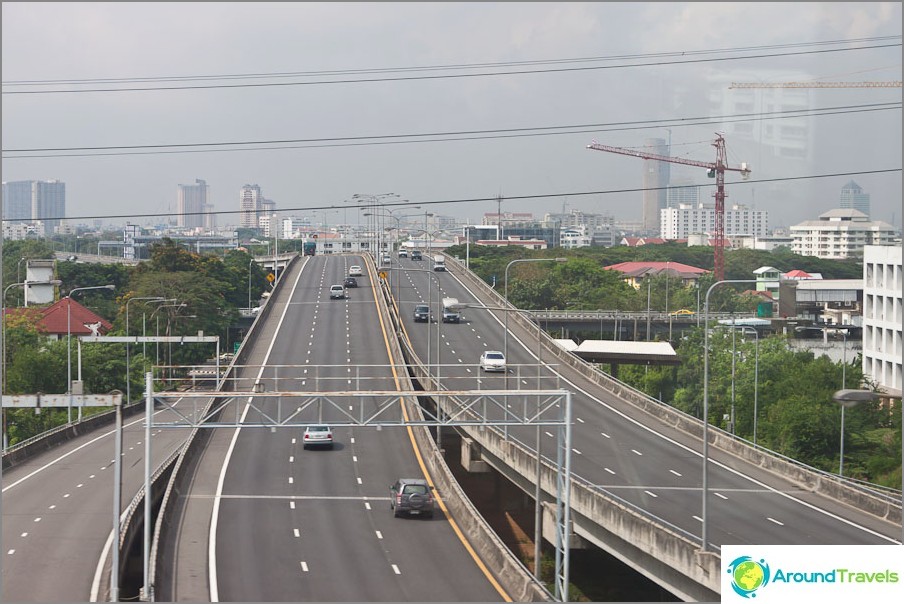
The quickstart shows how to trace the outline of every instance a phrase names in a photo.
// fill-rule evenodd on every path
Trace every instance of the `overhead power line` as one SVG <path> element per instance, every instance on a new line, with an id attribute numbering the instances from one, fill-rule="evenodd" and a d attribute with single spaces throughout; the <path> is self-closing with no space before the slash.
<path id="1" fill-rule="evenodd" d="M 2 95 L 49 94 L 67 94 L 109 92 L 128 92 L 252 88 L 320 85 L 331 84 L 352 84 L 485 77 L 509 75 L 520 75 L 587 71 L 702 63 L 808 55 L 898 47 L 903 45 L 899 42 L 847 48 L 839 48 L 741 55 L 737 56 L 694 59 L 682 59 L 671 61 L 654 61 L 638 63 L 519 70 L 515 71 L 495 71 L 480 73 L 467 73 L 370 78 L 344 79 L 334 79 L 311 81 L 223 84 L 176 86 L 153 86 L 122 88 L 98 88 L 2 91 Z"/>
<path id="2" fill-rule="evenodd" d="M 506 195 L 504 199 L 510 201 L 523 201 L 567 197 L 629 193 L 676 188 L 687 188 L 691 186 L 705 187 L 714 185 L 708 182 L 700 185 L 682 185 L 678 187 L 640 188 L 613 189 L 578 192 L 564 192 L 524 195 Z M 902 173 L 900 168 L 845 172 L 753 180 L 724 184 L 733 187 L 755 184 L 778 182 L 787 182 L 838 177 L 847 177 L 894 173 Z M 499 196 L 488 197 L 419 201 L 408 200 L 380 203 L 385 207 L 438 205 L 451 204 L 455 205 L 480 202 L 497 201 Z M 173 216 L 171 212 L 164 213 L 130 214 L 118 214 L 48 217 L 44 220 L 69 220 L 122 219 L 157 218 L 165 218 Z M 348 210 L 350 206 L 320 205 L 316 206 L 284 208 L 277 211 L 281 213 L 296 212 L 307 212 L 323 210 Z M 179 214 L 187 216 L 211 214 L 221 216 L 245 213 L 245 210 L 227 210 L 210 212 L 188 212 Z M 5 219 L 6 222 L 18 222 L 28 221 L 32 219 Z"/>
<path id="3" fill-rule="evenodd" d="M 900 40 L 901 35 L 834 40 L 726 48 L 716 49 L 671 51 L 651 53 L 514 61 L 394 67 L 304 71 L 201 75 L 72 79 L 12 80 L 3 82 L 4 85 L 25 86 L 41 86 L 65 84 L 73 85 L 152 82 L 230 80 L 344 75 L 352 74 L 387 73 L 474 69 L 523 66 L 638 59 L 658 57 L 683 57 L 730 52 L 743 52 L 846 44 Z"/>
<path id="4" fill-rule="evenodd" d="M 281 139 L 174 144 L 8 149 L 3 151 L 3 159 L 111 156 L 292 149 L 436 142 L 444 142 L 574 134 L 585 134 L 671 127 L 694 126 L 751 121 L 762 119 L 781 119 L 892 110 L 901 109 L 901 102 L 890 102 L 793 110 L 713 116 L 553 126 L 459 131 L 297 139 Z M 254 145 L 269 145 L 265 147 L 254 147 Z M 15 153 L 25 155 L 7 155 Z"/>

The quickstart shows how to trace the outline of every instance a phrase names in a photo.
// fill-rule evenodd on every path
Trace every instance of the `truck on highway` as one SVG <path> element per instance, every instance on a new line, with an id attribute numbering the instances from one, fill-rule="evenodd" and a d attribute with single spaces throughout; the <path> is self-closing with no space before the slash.
<path id="1" fill-rule="evenodd" d="M 459 310 L 459 302 L 457 298 L 445 297 L 442 300 L 443 309 L 442 316 L 442 321 L 445 323 L 461 323 L 461 316 Z"/>
<path id="2" fill-rule="evenodd" d="M 434 255 L 433 258 L 433 271 L 446 271 L 445 262 L 445 258 L 441 255 Z"/>

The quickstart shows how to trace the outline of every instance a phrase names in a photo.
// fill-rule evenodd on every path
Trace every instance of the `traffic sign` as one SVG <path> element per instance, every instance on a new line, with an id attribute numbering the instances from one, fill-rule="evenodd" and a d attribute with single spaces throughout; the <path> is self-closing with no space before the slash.
<path id="1" fill-rule="evenodd" d="M 267 281 L 271 283 L 275 280 L 275 277 L 273 273 L 268 273 L 266 277 Z"/>

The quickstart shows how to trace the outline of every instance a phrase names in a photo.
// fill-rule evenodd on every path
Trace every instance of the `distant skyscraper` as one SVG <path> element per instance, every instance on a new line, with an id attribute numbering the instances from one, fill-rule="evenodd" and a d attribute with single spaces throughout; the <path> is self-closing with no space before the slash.
<path id="1" fill-rule="evenodd" d="M 643 193 L 642 212 L 643 230 L 653 232 L 659 232 L 660 224 L 660 210 L 667 207 L 667 188 L 669 184 L 670 166 L 668 162 L 653 160 L 643 160 Z M 664 139 L 654 138 L 645 140 L 645 151 L 658 155 L 669 156 L 669 147 Z"/>
<path id="2" fill-rule="evenodd" d="M 258 228 L 259 224 L 258 218 L 261 210 L 262 195 L 260 187 L 256 184 L 252 185 L 247 184 L 242 187 L 240 196 L 241 226 L 248 228 Z"/>
<path id="3" fill-rule="evenodd" d="M 32 220 L 38 220 L 43 221 L 46 235 L 52 234 L 65 217 L 65 183 L 58 180 L 49 180 L 47 181 L 34 181 L 32 187 L 32 203 L 31 216 Z"/>
<path id="4" fill-rule="evenodd" d="M 840 208 L 845 209 L 854 209 L 859 211 L 868 216 L 870 215 L 870 195 L 863 193 L 861 187 L 853 181 L 849 181 L 841 190 L 840 203 Z"/>
<path id="5" fill-rule="evenodd" d="M 12 220 L 31 220 L 32 198 L 32 186 L 34 181 L 27 180 L 25 181 L 2 182 L 3 215 L 3 219 Z"/>
<path id="6" fill-rule="evenodd" d="M 675 183 L 667 189 L 667 208 L 677 208 L 682 204 L 697 205 L 699 196 L 699 187 L 694 185 L 690 180 Z"/>
<path id="7" fill-rule="evenodd" d="M 209 187 L 204 180 L 196 179 L 195 185 L 178 185 L 177 216 L 177 225 L 181 227 L 204 227 L 205 223 L 205 218 L 204 213 L 208 206 L 208 195 Z"/>

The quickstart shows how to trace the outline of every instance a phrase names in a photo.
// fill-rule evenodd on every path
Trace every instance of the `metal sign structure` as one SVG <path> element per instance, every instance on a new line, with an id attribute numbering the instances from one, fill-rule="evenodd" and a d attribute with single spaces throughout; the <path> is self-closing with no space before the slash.
<path id="1" fill-rule="evenodd" d="M 299 428 L 326 423 L 335 428 L 344 426 L 381 428 L 388 427 L 475 427 L 493 431 L 501 438 L 505 438 L 508 428 L 518 426 L 548 427 L 556 430 L 556 530 L 555 597 L 561 601 L 568 601 L 569 564 L 570 488 L 572 437 L 571 393 L 566 390 L 455 390 L 421 391 L 357 390 L 321 392 L 311 391 L 266 391 L 266 381 L 256 380 L 248 391 L 177 391 L 154 392 L 152 374 L 147 373 L 148 401 L 156 401 L 176 417 L 170 421 L 155 420 L 154 405 L 149 402 L 146 407 L 146 429 L 287 428 Z M 441 414 L 420 406 L 424 419 L 410 419 L 403 411 L 406 401 L 416 405 L 420 396 L 436 400 L 436 409 L 446 408 Z M 150 494 L 150 476 L 145 474 L 145 498 Z M 172 401 L 191 402 L 191 408 L 180 408 Z M 145 556 L 145 573 L 147 577 L 149 558 Z M 324 420 L 325 412 L 329 412 L 329 420 Z"/>

